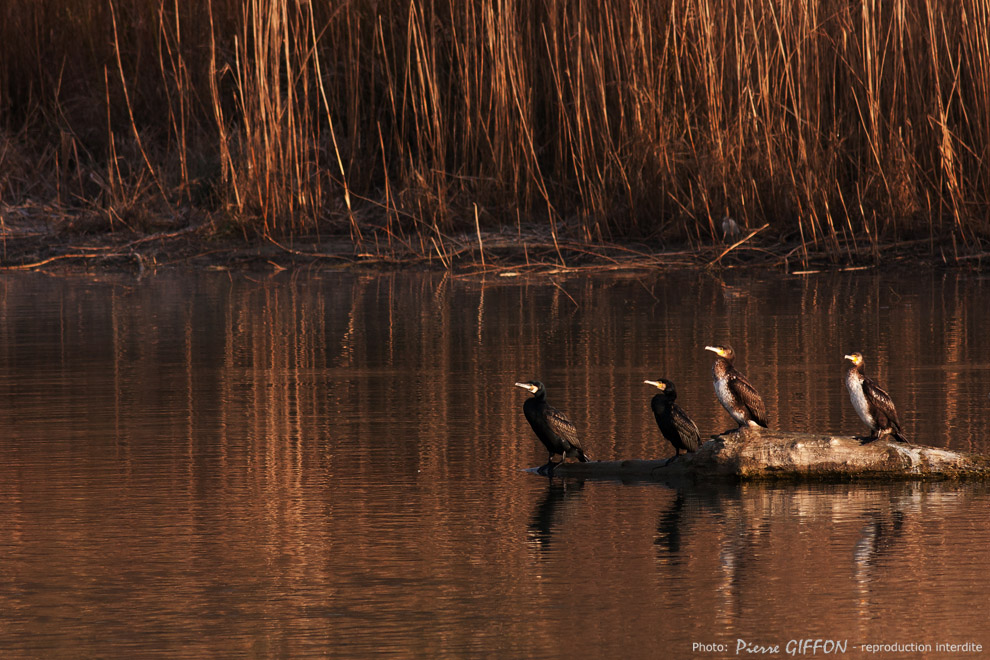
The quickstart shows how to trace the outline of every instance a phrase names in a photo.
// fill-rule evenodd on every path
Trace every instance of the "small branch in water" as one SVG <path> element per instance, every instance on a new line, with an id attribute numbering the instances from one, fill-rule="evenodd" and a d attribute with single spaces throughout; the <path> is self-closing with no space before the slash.
<path id="1" fill-rule="evenodd" d="M 440 246 L 434 238 L 430 236 L 430 241 L 432 242 L 436 252 L 445 268 L 449 270 L 451 266 L 449 264 L 445 258 L 444 254 L 441 250 Z"/>
<path id="2" fill-rule="evenodd" d="M 97 259 L 107 260 L 112 259 L 134 259 L 138 264 L 139 268 L 143 271 L 144 266 L 142 257 L 139 253 L 132 251 L 126 252 L 116 252 L 108 253 L 104 252 L 78 253 L 71 253 L 54 256 L 35 262 L 0 266 L 0 271 L 9 271 L 30 270 L 41 267 L 60 260 L 74 260 Z"/>
<path id="3" fill-rule="evenodd" d="M 983 253 L 958 256 L 956 257 L 956 261 L 961 261 L 975 259 L 981 259 L 985 258 L 990 257 L 990 252 L 981 252 Z"/>
<path id="4" fill-rule="evenodd" d="M 314 258 L 328 259 L 351 260 L 348 256 L 299 250 L 284 246 L 269 235 L 263 237 L 273 245 L 287 253 L 299 256 Z M 370 257 L 376 256 L 374 255 L 367 255 Z"/>
<path id="5" fill-rule="evenodd" d="M 745 237 L 724 250 L 716 259 L 709 263 L 709 267 L 717 263 L 727 254 L 736 248 L 749 240 L 759 232 L 769 227 L 769 222 L 757 229 L 752 231 Z"/>
<path id="6" fill-rule="evenodd" d="M 576 308 L 580 308 L 579 304 L 563 287 L 552 278 L 549 278 L 551 283 L 566 295 L 570 301 L 574 304 Z"/>
<path id="7" fill-rule="evenodd" d="M 473 204 L 477 236 L 478 237 L 479 249 L 481 256 L 482 266 L 483 270 L 486 267 L 485 262 L 484 251 L 480 229 L 478 210 L 477 203 Z"/>
<path id="8" fill-rule="evenodd" d="M 36 262 L 1 266 L 0 270 L 28 270 L 40 267 L 59 260 L 66 259 L 78 259 L 101 258 L 111 257 L 116 255 L 81 253 L 72 253 L 50 257 Z"/>

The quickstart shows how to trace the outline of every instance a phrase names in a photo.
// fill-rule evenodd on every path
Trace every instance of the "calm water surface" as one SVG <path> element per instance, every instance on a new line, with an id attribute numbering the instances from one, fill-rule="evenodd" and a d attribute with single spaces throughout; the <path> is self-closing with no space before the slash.
<path id="1" fill-rule="evenodd" d="M 547 459 L 520 412 L 526 393 L 512 385 L 516 380 L 543 379 L 552 402 L 570 414 L 594 459 L 669 456 L 653 421 L 645 378 L 669 377 L 677 383 L 681 403 L 706 434 L 733 425 L 714 399 L 706 343 L 729 341 L 737 348 L 738 364 L 764 395 L 773 427 L 862 434 L 841 380 L 844 353 L 859 350 L 898 404 L 906 434 L 918 443 L 989 452 L 990 374 L 990 278 L 918 272 L 887 276 L 865 273 L 787 278 L 735 274 L 722 281 L 708 275 L 457 279 L 438 274 L 164 274 L 137 280 L 123 276 L 62 277 L 28 274 L 0 278 L 0 657 L 704 657 L 735 657 L 737 640 L 782 647 L 795 638 L 844 640 L 850 657 L 956 657 L 950 654 L 869 655 L 859 644 L 974 643 L 990 646 L 987 577 L 990 573 L 990 488 L 980 484 L 712 486 L 676 489 L 660 484 L 552 480 L 521 471 Z M 725 644 L 728 651 L 694 652 L 694 644 Z"/>

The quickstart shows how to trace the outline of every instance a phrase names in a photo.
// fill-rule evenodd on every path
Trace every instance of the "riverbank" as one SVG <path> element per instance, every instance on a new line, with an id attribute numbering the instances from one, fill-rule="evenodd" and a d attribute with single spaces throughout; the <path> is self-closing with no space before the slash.
<path id="1" fill-rule="evenodd" d="M 501 267 L 608 267 L 761 264 L 788 271 L 884 264 L 899 255 L 946 264 L 981 254 L 990 238 L 990 153 L 988 24 L 983 0 L 968 0 L 948 8 L 929 1 L 891 11 L 818 1 L 781 10 L 778 3 L 638 2 L 515 4 L 351 3 L 339 6 L 264 0 L 163 5 L 136 0 L 99 2 L 13 1 L 0 27 L 0 227 L 7 242 L 4 265 L 41 268 L 54 263 L 206 263 L 213 266 L 375 263 L 486 271 Z M 741 229 L 737 239 L 722 240 L 726 215 Z"/>
<path id="2" fill-rule="evenodd" d="M 146 232 L 128 228 L 92 230 L 80 224 L 49 222 L 37 213 L 7 211 L 0 226 L 0 271 L 143 271 L 174 268 L 238 270 L 370 268 L 384 269 L 403 268 L 447 270 L 462 274 L 489 274 L 508 276 L 536 273 L 596 272 L 638 270 L 759 268 L 791 275 L 910 266 L 979 269 L 990 260 L 990 252 L 982 242 L 964 246 L 945 239 L 921 239 L 884 243 L 849 242 L 816 247 L 771 234 L 766 227 L 746 231 L 731 239 L 702 244 L 667 245 L 644 242 L 594 242 L 559 236 L 538 227 L 432 236 L 417 235 L 391 239 L 374 236 L 357 241 L 346 235 L 249 236 L 224 230 L 212 221 L 200 219 L 181 225 L 163 223 Z"/>

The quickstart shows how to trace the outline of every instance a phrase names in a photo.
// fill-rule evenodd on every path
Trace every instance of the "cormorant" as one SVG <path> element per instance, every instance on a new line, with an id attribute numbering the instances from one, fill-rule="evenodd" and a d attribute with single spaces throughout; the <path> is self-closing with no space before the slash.
<path id="1" fill-rule="evenodd" d="M 734 350 L 728 345 L 721 346 L 706 346 L 705 350 L 714 352 L 717 356 L 712 369 L 715 391 L 720 402 L 740 427 L 747 426 L 768 428 L 765 406 L 759 394 L 743 375 L 732 366 L 735 355 Z"/>
<path id="2" fill-rule="evenodd" d="M 665 465 L 679 457 L 682 449 L 689 453 L 695 452 L 701 444 L 700 434 L 696 425 L 688 416 L 675 402 L 677 394 L 674 383 L 666 379 L 661 379 L 657 381 L 645 380 L 645 384 L 653 385 L 661 391 L 651 399 L 651 407 L 662 435 L 668 440 L 675 450 L 675 456 L 668 460 Z"/>
<path id="3" fill-rule="evenodd" d="M 843 357 L 852 363 L 847 369 L 845 382 L 853 405 L 860 418 L 871 428 L 871 435 L 868 441 L 873 441 L 885 435 L 892 435 L 896 441 L 907 442 L 906 438 L 902 435 L 899 422 L 894 404 L 888 393 L 881 388 L 863 373 L 864 357 L 857 352 Z"/>
<path id="4" fill-rule="evenodd" d="M 575 426 L 563 413 L 547 403 L 545 386 L 540 381 L 518 382 L 514 384 L 531 392 L 534 396 L 526 400 L 523 407 L 524 413 L 538 438 L 549 451 L 548 463 L 540 468 L 541 473 L 545 470 L 552 473 L 553 467 L 565 461 L 567 457 L 577 458 L 580 462 L 588 462 L 589 460 L 579 443 Z M 561 459 L 559 463 L 554 463 L 553 459 L 555 455 L 560 455 Z"/>

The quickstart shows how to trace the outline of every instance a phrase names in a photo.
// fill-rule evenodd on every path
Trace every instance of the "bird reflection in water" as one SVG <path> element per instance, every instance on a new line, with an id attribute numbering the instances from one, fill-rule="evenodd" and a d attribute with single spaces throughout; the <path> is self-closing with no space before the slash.
<path id="1" fill-rule="evenodd" d="M 718 596 L 718 604 L 715 614 L 718 625 L 727 626 L 740 620 L 743 614 L 740 595 L 753 569 L 764 557 L 771 537 L 770 510 L 773 504 L 773 493 L 764 488 L 746 489 L 737 486 L 714 486 L 677 489 L 669 503 L 659 514 L 654 541 L 657 565 L 665 581 L 681 574 L 683 564 L 692 558 L 692 548 L 702 541 L 707 549 L 712 541 L 718 543 L 718 557 L 719 573 L 715 586 Z M 698 527 L 692 531 L 689 526 Z"/>
<path id="2" fill-rule="evenodd" d="M 721 526 L 725 526 L 726 522 L 723 510 L 727 497 L 730 502 L 739 495 L 730 490 L 719 488 L 706 488 L 676 489 L 673 501 L 660 513 L 657 523 L 654 544 L 656 548 L 658 563 L 662 565 L 677 565 L 683 561 L 682 548 L 686 526 L 693 521 L 714 521 Z"/>
<path id="3" fill-rule="evenodd" d="M 584 487 L 584 481 L 578 480 L 565 480 L 549 479 L 545 495 L 537 504 L 530 521 L 528 532 L 528 540 L 530 544 L 542 552 L 550 550 L 552 545 L 554 532 L 568 500 L 572 501 L 580 494 Z"/>
<path id="4" fill-rule="evenodd" d="M 875 509 L 869 512 L 867 521 L 860 531 L 860 537 L 853 549 L 853 576 L 858 594 L 858 608 L 860 617 L 864 620 L 868 620 L 875 616 L 877 607 L 876 596 L 880 581 L 891 558 L 896 547 L 904 542 L 903 536 L 907 517 L 903 510 L 881 510 Z"/>
<path id="5" fill-rule="evenodd" d="M 904 511 L 900 510 L 885 512 L 875 510 L 870 512 L 870 517 L 860 532 L 860 537 L 854 548 L 853 554 L 856 580 L 861 586 L 871 581 L 876 576 L 872 575 L 884 558 L 891 554 L 892 550 L 899 542 L 903 535 L 906 516 Z"/>
<path id="6" fill-rule="evenodd" d="M 739 620 L 744 616 L 741 594 L 748 578 L 758 571 L 758 565 L 766 555 L 771 538 L 771 521 L 775 498 L 774 490 L 761 487 L 749 488 L 744 486 L 720 502 L 718 513 L 723 532 L 719 553 L 721 575 L 716 588 L 719 594 L 717 620 L 720 626 Z"/>
<path id="7" fill-rule="evenodd" d="M 657 559 L 662 564 L 668 564 L 677 565 L 681 563 L 681 549 L 682 529 L 685 522 L 684 517 L 685 498 L 683 492 L 678 490 L 674 500 L 668 508 L 662 512 L 657 524 L 657 534 L 653 544 L 657 547 Z"/>

